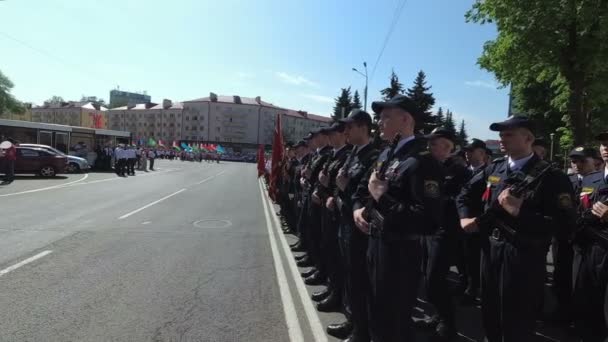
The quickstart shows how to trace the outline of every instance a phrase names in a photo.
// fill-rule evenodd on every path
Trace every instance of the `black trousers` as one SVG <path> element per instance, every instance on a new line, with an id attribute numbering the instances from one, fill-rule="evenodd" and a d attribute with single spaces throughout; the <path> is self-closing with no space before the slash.
<path id="1" fill-rule="evenodd" d="M 302 196 L 301 201 L 301 207 L 298 207 L 297 231 L 296 232 L 299 238 L 300 243 L 306 248 L 308 243 L 309 239 L 307 235 L 308 230 L 307 229 L 308 216 L 309 206 L 308 200 L 306 196 Z"/>
<path id="2" fill-rule="evenodd" d="M 374 342 L 395 342 L 414 341 L 414 333 L 411 321 L 412 311 L 416 301 L 421 276 L 422 246 L 419 238 L 409 239 L 395 237 L 389 238 L 381 237 L 370 237 L 368 248 L 368 269 L 370 280 L 370 331 Z"/>
<path id="3" fill-rule="evenodd" d="M 344 266 L 345 288 L 344 298 L 345 308 L 353 326 L 353 336 L 357 337 L 359 341 L 369 341 L 369 314 L 368 305 L 370 289 L 366 262 L 368 243 L 369 243 L 367 235 L 358 230 L 354 224 L 348 220 L 344 220 L 340 225 L 339 234 L 341 257 Z"/>
<path id="4" fill-rule="evenodd" d="M 535 341 L 535 326 L 540 298 L 538 294 L 542 292 L 544 284 L 546 271 L 546 248 L 518 248 L 509 242 L 503 240 L 499 241 L 486 236 L 482 241 L 481 285 L 482 301 L 482 315 L 483 325 L 488 342 L 524 342 Z"/>
<path id="5" fill-rule="evenodd" d="M 553 287 L 556 298 L 557 298 L 558 310 L 564 313 L 570 314 L 572 313 L 573 275 L 572 271 L 574 252 L 573 247 L 567 238 L 561 237 L 554 237 L 552 241 L 552 255 L 554 267 L 553 278 L 554 285 Z"/>
<path id="6" fill-rule="evenodd" d="M 450 325 L 454 326 L 454 310 L 451 296 L 449 292 L 447 278 L 451 264 L 454 258 L 458 240 L 455 232 L 449 232 L 443 229 L 439 229 L 435 234 L 423 237 L 424 245 L 426 249 L 425 276 L 424 284 L 429 301 L 433 305 L 440 320 Z"/>
<path id="7" fill-rule="evenodd" d="M 149 161 L 150 163 L 149 168 L 150 170 L 154 170 L 154 163 L 155 159 L 154 158 L 150 158 Z"/>
<path id="8" fill-rule="evenodd" d="M 307 233 L 307 241 L 306 245 L 309 256 L 318 270 L 322 271 L 323 265 L 323 260 L 321 250 L 321 240 L 322 236 L 321 232 L 322 218 L 322 209 L 320 205 L 313 203 L 311 200 L 306 227 Z M 322 273 L 323 277 L 327 275 Z"/>
<path id="9" fill-rule="evenodd" d="M 323 208 L 323 218 L 321 242 L 321 249 L 323 260 L 323 265 L 320 271 L 328 276 L 331 288 L 334 290 L 334 295 L 338 295 L 341 299 L 344 292 L 344 265 L 342 261 L 339 242 L 338 238 L 339 222 L 333 212 Z"/>
<path id="10" fill-rule="evenodd" d="M 128 174 L 133 175 L 135 174 L 135 167 L 136 159 L 134 158 L 129 158 L 127 161 L 127 170 Z"/>
<path id="11" fill-rule="evenodd" d="M 586 246 L 574 246 L 574 253 L 573 274 L 574 286 L 574 292 L 573 301 L 575 326 L 578 333 L 584 342 L 598 342 L 603 341 L 608 337 L 607 324 L 606 319 L 608 315 L 606 302 L 607 298 L 606 294 L 608 279 L 608 252 L 596 244 L 590 244 Z"/>
<path id="12" fill-rule="evenodd" d="M 126 159 L 117 159 L 115 163 L 115 170 L 118 175 L 124 175 L 126 170 Z"/>
<path id="13" fill-rule="evenodd" d="M 475 296 L 475 297 L 479 295 L 480 282 L 481 244 L 481 237 L 479 233 L 473 233 L 464 235 L 462 243 L 464 250 L 464 264 L 467 286 L 465 290 L 465 294 Z"/>

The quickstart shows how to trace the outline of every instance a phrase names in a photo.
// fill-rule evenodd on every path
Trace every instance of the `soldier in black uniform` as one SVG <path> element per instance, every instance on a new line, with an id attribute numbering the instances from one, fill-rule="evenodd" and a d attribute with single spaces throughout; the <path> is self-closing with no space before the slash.
<path id="1" fill-rule="evenodd" d="M 470 178 L 467 169 L 459 163 L 450 163 L 449 159 L 456 143 L 456 137 L 454 133 L 444 128 L 437 128 L 427 137 L 429 141 L 429 150 L 432 156 L 443 166 L 444 182 L 442 197 L 443 214 L 440 228 L 434 234 L 423 237 L 423 242 L 427 257 L 424 263 L 426 292 L 429 300 L 436 310 L 436 314 L 426 321 L 418 322 L 418 326 L 434 329 L 436 340 L 448 340 L 456 335 L 452 300 L 448 287 L 447 278 L 450 267 L 456 256 L 458 244 L 460 239 L 461 232 L 458 213 L 456 209 L 455 199 L 464 185 Z"/>
<path id="2" fill-rule="evenodd" d="M 574 240 L 574 260 L 573 267 L 574 291 L 573 302 L 575 327 L 584 342 L 604 341 L 608 336 L 607 324 L 608 310 L 606 293 L 608 280 L 608 241 L 602 239 L 596 234 L 590 234 L 590 230 L 578 230 Z M 608 182 L 606 178 L 606 171 L 602 170 L 583 177 L 581 185 L 580 202 L 580 209 L 591 222 L 598 224 L 592 229 L 605 233 L 607 228 L 606 223 L 608 219 Z M 600 141 L 600 152 L 604 161 L 608 161 L 608 133 L 602 133 L 595 138 Z M 583 223 L 579 222 L 577 229 L 584 228 Z"/>
<path id="3" fill-rule="evenodd" d="M 316 193 L 319 174 L 325 163 L 330 156 L 333 148 L 328 144 L 327 127 L 316 130 L 312 138 L 315 146 L 317 146 L 317 150 L 311 161 L 310 166 L 304 169 L 304 177 L 308 180 L 310 197 L 307 223 L 306 227 L 308 240 L 306 243 L 308 258 L 298 261 L 298 266 L 303 267 L 315 266 L 315 270 L 305 278 L 306 285 L 322 285 L 327 277 L 327 275 L 320 272 L 322 259 L 321 250 L 321 233 L 322 205 L 324 204 Z"/>
<path id="4" fill-rule="evenodd" d="M 572 271 L 574 250 L 571 242 L 572 234 L 572 230 L 570 226 L 567 230 L 557 231 L 552 240 L 551 249 L 552 258 L 554 266 L 553 277 L 553 291 L 557 300 L 557 306 L 556 310 L 551 318 L 554 322 L 567 327 L 571 324 L 573 318 L 572 295 L 573 290 L 572 283 L 573 275 Z M 575 204 L 580 205 L 579 201 L 584 177 L 592 173 L 596 172 L 595 165 L 595 159 L 600 157 L 599 152 L 593 148 L 586 148 L 581 146 L 575 148 L 570 152 L 569 156 L 571 163 L 571 167 L 574 173 L 568 176 L 574 190 Z"/>
<path id="5" fill-rule="evenodd" d="M 323 300 L 317 304 L 317 310 L 324 312 L 328 312 L 341 309 L 344 289 L 344 274 L 340 256 L 338 238 L 339 217 L 335 207 L 334 199 L 332 198 L 336 188 L 336 177 L 339 170 L 345 162 L 350 150 L 352 146 L 346 144 L 346 138 L 344 134 L 345 124 L 337 122 L 332 125 L 327 131 L 329 136 L 330 144 L 333 148 L 331 156 L 327 161 L 323 169 L 319 174 L 319 179 L 317 193 L 324 205 L 322 212 L 322 232 L 321 247 L 322 257 L 321 274 L 327 273 L 329 280 L 329 288 L 331 288 L 331 293 Z"/>
<path id="6" fill-rule="evenodd" d="M 366 269 L 366 259 L 368 240 L 368 236 L 355 227 L 353 216 L 353 202 L 352 198 L 360 182 L 377 158 L 379 151 L 372 145 L 370 136 L 372 124 L 371 116 L 362 110 L 356 109 L 351 112 L 347 118 L 340 120 L 345 126 L 345 135 L 349 144 L 353 145 L 348 157 L 336 176 L 336 190 L 334 194 L 335 207 L 339 215 L 339 237 L 341 258 L 345 274 L 345 295 L 347 303 L 346 311 L 347 321 L 343 323 L 329 325 L 327 330 L 330 335 L 340 338 L 351 336 L 346 341 L 353 342 L 370 342 L 368 323 L 368 317 L 367 300 L 369 296 L 369 280 Z"/>
<path id="7" fill-rule="evenodd" d="M 295 165 L 292 178 L 293 190 L 295 195 L 293 199 L 294 215 L 294 232 L 300 239 L 299 221 L 300 223 L 303 206 L 303 201 L 304 199 L 302 194 L 303 190 L 300 182 L 301 174 L 301 170 L 310 158 L 309 150 L 305 140 L 301 140 L 294 146 L 295 152 Z"/>
<path id="8" fill-rule="evenodd" d="M 463 251 L 466 280 L 466 288 L 460 303 L 463 305 L 474 305 L 478 303 L 477 299 L 479 295 L 480 277 L 481 240 L 481 239 L 478 231 L 463 235 Z M 464 148 L 467 160 L 469 164 L 468 169 L 471 178 L 484 171 L 487 165 L 486 162 L 488 154 L 485 142 L 475 138 Z M 482 211 L 481 206 L 475 210 Z"/>
<path id="9" fill-rule="evenodd" d="M 533 342 L 537 310 L 546 274 L 546 253 L 551 237 L 561 225 L 573 227 L 575 217 L 572 187 L 566 175 L 560 171 L 552 168 L 533 153 L 534 127 L 527 118 L 513 117 L 503 122 L 492 124 L 489 129 L 500 132 L 501 147 L 508 157 L 495 159 L 483 172 L 476 175 L 463 189 L 457 201 L 462 227 L 466 232 L 482 231 L 482 262 L 481 267 L 482 311 L 483 325 L 488 342 Z M 510 190 L 515 178 L 520 185 L 523 179 L 536 179 L 520 197 L 513 195 Z M 478 211 L 480 202 L 484 202 L 486 214 Z"/>
<path id="10" fill-rule="evenodd" d="M 391 145 L 382 152 L 374 167 L 362 181 L 355 196 L 354 210 L 353 214 L 355 223 L 363 232 L 370 234 L 368 249 L 368 268 L 371 285 L 370 302 L 370 330 L 374 342 L 397 341 L 412 341 L 414 337 L 411 319 L 412 311 L 415 304 L 421 277 L 422 247 L 420 240 L 421 235 L 431 233 L 439 227 L 442 215 L 441 206 L 441 189 L 443 178 L 441 165 L 426 152 L 426 142 L 413 136 L 416 120 L 421 114 L 412 100 L 405 95 L 398 95 L 386 102 L 374 102 L 371 109 L 380 114 L 379 127 L 384 140 L 391 141 Z"/>
<path id="11" fill-rule="evenodd" d="M 536 138 L 533 144 L 533 151 L 541 160 L 545 160 L 546 159 L 547 151 L 548 146 L 546 141 L 542 138 Z"/>
<path id="12" fill-rule="evenodd" d="M 297 227 L 299 237 L 299 241 L 295 245 L 291 246 L 291 250 L 295 252 L 309 251 L 309 247 L 307 244 L 309 240 L 308 235 L 309 235 L 308 226 L 310 203 L 310 196 L 311 194 L 310 183 L 304 175 L 311 166 L 312 160 L 316 156 L 317 143 L 318 139 L 313 139 L 317 132 L 318 131 L 312 131 L 303 139 L 306 141 L 309 152 L 306 162 L 301 166 L 299 174 L 299 181 L 301 189 L 301 200 L 302 208 L 299 217 Z M 297 262 L 304 260 L 308 263 L 311 263 L 310 259 L 306 253 L 296 257 Z"/>

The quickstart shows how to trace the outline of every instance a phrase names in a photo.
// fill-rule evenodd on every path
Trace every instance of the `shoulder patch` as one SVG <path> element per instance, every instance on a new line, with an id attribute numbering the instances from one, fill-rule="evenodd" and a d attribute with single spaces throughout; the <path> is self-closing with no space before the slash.
<path id="1" fill-rule="evenodd" d="M 431 180 L 425 180 L 424 183 L 424 195 L 425 197 L 434 198 L 438 198 L 440 195 L 439 183 L 437 181 Z"/>
<path id="2" fill-rule="evenodd" d="M 563 209 L 568 209 L 573 208 L 573 201 L 570 194 L 568 193 L 562 193 L 558 195 L 558 206 Z"/>

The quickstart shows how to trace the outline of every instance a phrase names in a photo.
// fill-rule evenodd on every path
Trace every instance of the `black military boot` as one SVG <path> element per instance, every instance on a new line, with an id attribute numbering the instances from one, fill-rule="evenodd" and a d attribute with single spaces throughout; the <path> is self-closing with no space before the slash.
<path id="1" fill-rule="evenodd" d="M 300 255 L 294 256 L 294 259 L 297 261 L 299 261 L 303 259 L 308 255 L 306 254 L 302 254 Z"/>
<path id="2" fill-rule="evenodd" d="M 414 327 L 418 329 L 425 330 L 435 330 L 438 325 L 440 321 L 439 316 L 435 315 L 432 316 L 425 319 L 421 319 L 413 322 Z"/>
<path id="3" fill-rule="evenodd" d="M 435 330 L 435 340 L 442 341 L 449 341 L 453 339 L 457 336 L 457 331 L 454 326 L 453 324 L 450 324 L 444 321 L 440 321 L 437 326 Z"/>
<path id="4" fill-rule="evenodd" d="M 309 257 L 306 257 L 301 260 L 297 262 L 297 266 L 300 267 L 309 267 L 313 266 L 313 262 L 312 261 Z"/>
<path id="5" fill-rule="evenodd" d="M 328 334 L 339 339 L 344 339 L 348 337 L 351 333 L 353 329 L 352 323 L 351 322 L 347 320 L 348 321 L 338 324 L 330 324 L 327 328 L 326 330 Z"/>
<path id="6" fill-rule="evenodd" d="M 314 286 L 317 285 L 322 285 L 325 281 L 326 280 L 324 276 L 317 270 L 314 274 L 306 278 L 305 279 L 304 281 L 306 285 Z"/>
<path id="7" fill-rule="evenodd" d="M 306 271 L 300 273 L 303 278 L 307 278 L 313 275 L 316 271 L 316 269 L 314 268 L 312 268 Z"/>
<path id="8" fill-rule="evenodd" d="M 331 290 L 328 286 L 327 288 L 317 292 L 313 292 L 312 296 L 311 297 L 312 300 L 318 302 L 322 301 L 330 295 L 332 291 Z"/>
<path id="9" fill-rule="evenodd" d="M 318 303 L 316 307 L 318 311 L 323 312 L 335 312 L 339 310 L 341 302 L 339 296 L 333 292 L 329 296 L 319 303 Z"/>

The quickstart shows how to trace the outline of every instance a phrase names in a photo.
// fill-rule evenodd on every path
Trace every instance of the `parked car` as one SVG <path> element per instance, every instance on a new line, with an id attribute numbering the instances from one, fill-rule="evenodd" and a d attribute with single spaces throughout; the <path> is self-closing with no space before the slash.
<path id="1" fill-rule="evenodd" d="M 65 171 L 68 173 L 77 173 L 90 170 L 91 167 L 87 160 L 84 158 L 79 157 L 65 154 L 65 153 L 52 147 L 47 145 L 37 144 L 19 144 L 23 147 L 28 147 L 41 148 L 46 150 L 51 151 L 57 154 L 66 156 L 68 161 Z"/>
<path id="2" fill-rule="evenodd" d="M 67 157 L 42 148 L 17 146 L 16 151 L 15 174 L 36 174 L 45 177 L 53 177 L 59 174 L 64 174 L 67 163 Z M 0 158 L 0 170 L 5 170 L 7 162 L 5 158 Z"/>

